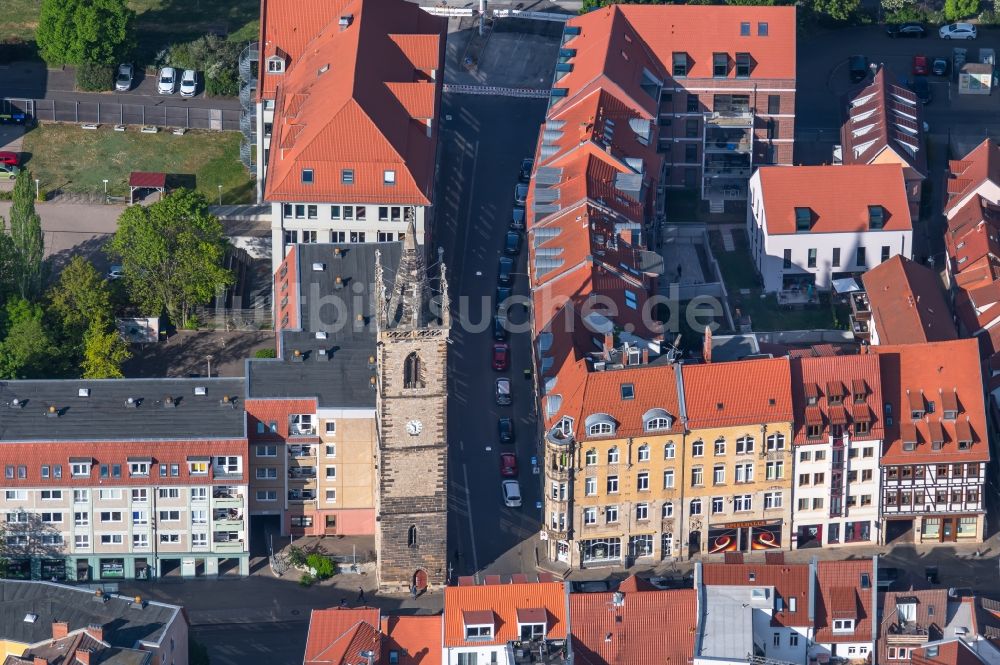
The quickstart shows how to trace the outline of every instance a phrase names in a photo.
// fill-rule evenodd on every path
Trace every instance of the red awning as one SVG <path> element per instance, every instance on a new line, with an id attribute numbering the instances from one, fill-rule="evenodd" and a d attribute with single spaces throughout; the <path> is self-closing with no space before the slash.
<path id="1" fill-rule="evenodd" d="M 166 185 L 166 173 L 158 172 L 131 172 L 129 182 L 130 187 L 158 189 L 163 189 Z"/>

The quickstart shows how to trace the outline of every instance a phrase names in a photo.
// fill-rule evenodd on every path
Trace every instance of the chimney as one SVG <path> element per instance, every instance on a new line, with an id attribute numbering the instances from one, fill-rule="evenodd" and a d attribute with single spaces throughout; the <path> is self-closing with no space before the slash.
<path id="1" fill-rule="evenodd" d="M 34 656 L 33 659 L 32 665 L 49 665 L 48 659 L 38 656 Z"/>
<path id="2" fill-rule="evenodd" d="M 614 348 L 614 338 L 612 332 L 606 332 L 604 336 L 604 350 L 608 351 Z"/>
<path id="3" fill-rule="evenodd" d="M 92 652 L 88 649 L 77 649 L 75 653 L 76 660 L 83 665 L 91 665 L 91 656 Z"/>
<path id="4" fill-rule="evenodd" d="M 64 638 L 68 635 L 69 629 L 68 622 L 62 621 L 55 621 L 52 625 L 52 639 L 56 640 Z"/>
<path id="5" fill-rule="evenodd" d="M 649 361 L 649 351 L 648 347 L 643 347 L 642 352 L 641 361 L 643 365 L 647 365 Z"/>
<path id="6" fill-rule="evenodd" d="M 86 631 L 93 639 L 100 641 L 104 641 L 104 630 L 103 625 L 99 624 L 91 624 L 87 626 Z"/>

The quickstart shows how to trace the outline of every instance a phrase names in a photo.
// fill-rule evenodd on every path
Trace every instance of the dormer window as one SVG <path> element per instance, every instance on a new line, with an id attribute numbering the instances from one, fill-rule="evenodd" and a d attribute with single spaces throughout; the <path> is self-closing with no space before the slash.
<path id="1" fill-rule="evenodd" d="M 956 420 L 958 413 L 957 393 L 953 390 L 952 392 L 942 392 L 941 396 L 942 408 L 942 417 L 947 420 Z"/>
<path id="2" fill-rule="evenodd" d="M 669 430 L 672 425 L 672 418 L 666 410 L 659 408 L 654 408 L 647 411 L 643 416 L 643 423 L 645 431 Z"/>
<path id="3" fill-rule="evenodd" d="M 616 428 L 616 424 L 614 420 L 610 415 L 603 413 L 589 415 L 585 421 L 586 429 L 588 436 L 605 436 L 614 435 Z"/>
<path id="4" fill-rule="evenodd" d="M 283 74 L 285 71 L 285 60 L 281 56 L 275 55 L 268 58 L 267 63 L 267 72 L 270 74 Z"/>
<path id="5" fill-rule="evenodd" d="M 463 611 L 463 620 L 465 631 L 465 637 L 466 641 L 487 641 L 492 639 L 494 635 L 494 629 L 495 619 L 492 610 L 485 610 L 481 611 Z"/>
<path id="6" fill-rule="evenodd" d="M 518 631 L 521 641 L 528 641 L 544 639 L 546 633 L 547 617 L 547 611 L 543 608 L 517 608 L 517 615 Z"/>
<path id="7" fill-rule="evenodd" d="M 728 74 L 729 61 L 729 57 L 727 53 L 713 53 L 713 77 L 718 78 L 726 78 Z"/>
<path id="8" fill-rule="evenodd" d="M 685 77 L 688 73 L 688 58 L 686 53 L 682 52 L 674 52 L 672 55 L 672 73 L 674 77 Z"/>
<path id="9" fill-rule="evenodd" d="M 750 53 L 736 53 L 736 78 L 750 78 L 752 63 Z"/>
<path id="10" fill-rule="evenodd" d="M 854 619 L 834 619 L 833 624 L 833 633 L 853 633 L 855 628 L 855 623 Z"/>
<path id="11" fill-rule="evenodd" d="M 545 635 L 545 623 L 531 624 L 523 624 L 519 623 L 518 626 L 521 641 L 527 641 L 543 639 Z"/>
<path id="12" fill-rule="evenodd" d="M 918 420 L 924 417 L 927 412 L 922 392 L 913 392 L 907 391 L 911 410 L 911 418 L 914 420 Z"/>
<path id="13" fill-rule="evenodd" d="M 885 216 L 885 209 L 880 205 L 872 205 L 868 207 L 868 212 L 869 230 L 881 230 L 884 228 Z"/>
<path id="14" fill-rule="evenodd" d="M 812 222 L 812 212 L 810 208 L 806 207 L 797 207 L 794 209 L 795 213 L 796 232 L 808 232 L 811 230 Z"/>

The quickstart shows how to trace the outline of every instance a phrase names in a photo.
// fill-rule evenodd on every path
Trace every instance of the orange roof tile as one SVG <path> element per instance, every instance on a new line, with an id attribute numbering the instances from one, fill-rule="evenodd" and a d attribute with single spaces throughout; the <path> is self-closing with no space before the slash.
<path id="1" fill-rule="evenodd" d="M 872 628 L 874 615 L 873 592 L 875 585 L 872 559 L 838 561 L 821 561 L 817 563 L 816 574 L 815 641 L 821 643 L 854 642 L 869 642 L 873 639 Z M 853 633 L 835 634 L 832 629 L 834 618 L 856 618 Z M 867 586 L 863 586 L 863 578 L 866 574 Z M 852 611 L 853 616 L 847 616 Z"/>
<path id="2" fill-rule="evenodd" d="M 377 657 L 381 640 L 378 629 L 380 622 L 380 611 L 375 608 L 339 608 L 311 611 L 304 660 L 305 665 L 356 665 L 360 660 L 360 652 L 368 650 L 374 651 Z"/>
<path id="3" fill-rule="evenodd" d="M 652 662 L 674 665 L 684 665 L 693 657 L 697 620 L 696 592 L 692 589 L 625 592 L 622 605 L 612 605 L 613 593 L 570 593 L 569 603 L 572 620 L 572 645 L 575 661 L 581 665 L 646 665 Z"/>
<path id="4" fill-rule="evenodd" d="M 781 611 L 774 612 L 770 625 L 790 627 L 810 626 L 811 622 L 809 617 L 810 569 L 808 564 L 785 564 L 781 565 L 705 563 L 703 567 L 703 583 L 707 585 L 734 586 L 772 586 L 784 600 Z M 788 599 L 795 597 L 795 612 L 791 611 Z"/>
<path id="5" fill-rule="evenodd" d="M 895 415 L 892 426 L 887 424 L 881 463 L 886 464 L 909 464 L 946 463 L 989 460 L 990 454 L 987 439 L 987 429 L 978 340 L 970 338 L 957 340 L 919 344 L 869 347 L 871 352 L 879 356 L 884 401 Z M 914 421 L 911 417 L 910 398 L 922 393 L 925 400 L 941 403 L 944 391 L 956 392 L 960 409 L 957 420 L 944 420 L 941 407 L 935 408 L 934 413 Z M 943 428 L 945 441 L 941 450 L 931 450 L 928 418 L 939 419 Z M 958 429 L 958 423 L 967 423 L 973 446 L 965 450 L 958 448 L 958 437 L 967 433 Z M 902 439 L 915 436 L 918 446 L 912 451 L 902 450 Z"/>
<path id="6" fill-rule="evenodd" d="M 384 636 L 382 648 L 383 657 L 381 665 L 389 665 L 390 660 L 389 655 L 392 651 L 398 652 L 398 665 L 441 665 L 442 649 L 442 615 L 401 616 L 382 617 L 381 630 Z"/>
<path id="7" fill-rule="evenodd" d="M 562 639 L 567 637 L 566 589 L 564 582 L 540 582 L 461 586 L 450 586 L 445 589 L 443 647 L 466 646 L 464 616 L 468 613 L 490 613 L 495 616 L 494 639 L 485 641 L 477 638 L 475 645 L 493 645 L 502 644 L 519 639 L 517 615 L 518 610 L 540 608 L 545 610 L 548 618 L 546 632 L 548 639 Z"/>
<path id="8" fill-rule="evenodd" d="M 902 166 L 898 164 L 875 164 L 869 165 L 813 166 L 765 166 L 756 171 L 760 181 L 768 235 L 796 233 L 796 208 L 811 209 L 813 222 L 810 233 L 841 233 L 878 232 L 869 230 L 869 206 L 881 206 L 884 210 L 884 231 L 912 230 L 912 224 Z M 844 192 L 851 192 L 851 196 L 845 197 Z"/>
<path id="9" fill-rule="evenodd" d="M 862 275 L 862 280 L 869 299 L 875 327 L 881 344 L 902 344 L 957 339 L 957 333 L 943 293 L 940 280 L 934 271 L 897 254 Z"/>
<path id="10" fill-rule="evenodd" d="M 786 357 L 691 365 L 681 365 L 689 430 L 704 428 L 763 423 L 793 422 L 793 414 L 789 361 Z"/>

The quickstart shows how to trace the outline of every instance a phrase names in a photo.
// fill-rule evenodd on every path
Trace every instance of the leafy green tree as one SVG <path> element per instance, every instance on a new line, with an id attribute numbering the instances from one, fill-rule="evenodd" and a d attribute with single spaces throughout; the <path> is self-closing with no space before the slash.
<path id="1" fill-rule="evenodd" d="M 15 289 L 14 277 L 16 272 L 16 258 L 12 240 L 6 231 L 6 220 L 0 216 L 0 302 L 6 302 Z"/>
<path id="2" fill-rule="evenodd" d="M 43 323 L 43 311 L 40 305 L 29 303 L 26 299 L 16 297 L 9 300 L 5 309 L 4 333 L 3 340 L 0 344 L 0 378 L 5 379 L 36 378 L 45 375 L 54 353 L 48 332 Z"/>
<path id="3" fill-rule="evenodd" d="M 122 378 L 121 365 L 131 357 L 126 343 L 117 330 L 107 330 L 96 320 L 88 329 L 84 337 L 84 359 L 82 364 L 83 378 L 94 379 Z"/>
<path id="4" fill-rule="evenodd" d="M 814 12 L 825 15 L 834 20 L 839 21 L 846 21 L 851 19 L 859 9 L 861 0 L 813 0 L 812 7 Z"/>
<path id="5" fill-rule="evenodd" d="M 113 309 L 111 295 L 107 281 L 101 276 L 90 262 L 80 256 L 75 256 L 60 274 L 59 281 L 48 291 L 52 309 L 60 318 L 65 329 L 76 331 L 79 335 L 95 324 L 102 329 L 109 329 L 113 323 Z"/>
<path id="6" fill-rule="evenodd" d="M 946 20 L 951 21 L 972 17 L 978 14 L 980 6 L 980 0 L 946 0 L 943 11 Z"/>
<path id="7" fill-rule="evenodd" d="M 35 211 L 34 202 L 34 191 L 29 170 L 22 170 L 17 177 L 14 189 L 10 214 L 10 235 L 14 252 L 16 289 L 22 298 L 31 299 L 38 295 L 42 281 L 42 265 L 44 253 L 44 244 L 40 218 Z"/>
<path id="8" fill-rule="evenodd" d="M 75 15 L 82 0 L 42 0 L 39 17 L 39 23 L 36 29 L 36 40 L 41 56 L 46 62 L 54 64 L 72 63 L 77 43 L 76 28 L 74 24 Z"/>
<path id="9" fill-rule="evenodd" d="M 123 269 L 125 286 L 132 299 L 147 314 L 158 315 L 165 309 L 175 325 L 184 326 L 194 306 L 207 302 L 221 290 L 233 282 L 233 275 L 221 265 L 227 244 L 219 220 L 208 212 L 208 205 L 204 196 L 191 190 L 180 189 L 148 207 L 131 205 L 120 215 L 118 229 L 108 246 L 109 253 L 120 260 Z"/>
<path id="10" fill-rule="evenodd" d="M 135 14 L 128 6 L 126 0 L 42 0 L 36 39 L 43 57 L 47 62 L 55 64 L 75 64 L 92 63 L 110 65 L 122 58 L 132 47 L 132 26 Z"/>

